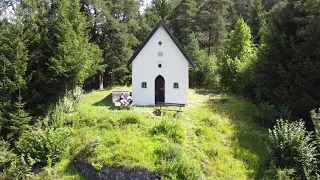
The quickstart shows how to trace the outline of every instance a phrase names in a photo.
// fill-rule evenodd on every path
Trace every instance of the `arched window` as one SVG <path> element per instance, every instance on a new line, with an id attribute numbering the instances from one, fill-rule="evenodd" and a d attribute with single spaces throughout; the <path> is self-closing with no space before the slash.
<path id="1" fill-rule="evenodd" d="M 143 88 L 147 88 L 147 83 L 146 82 L 142 82 L 141 87 Z"/>
<path id="2" fill-rule="evenodd" d="M 179 85 L 176 81 L 173 85 L 174 90 L 175 89 L 179 89 Z"/>

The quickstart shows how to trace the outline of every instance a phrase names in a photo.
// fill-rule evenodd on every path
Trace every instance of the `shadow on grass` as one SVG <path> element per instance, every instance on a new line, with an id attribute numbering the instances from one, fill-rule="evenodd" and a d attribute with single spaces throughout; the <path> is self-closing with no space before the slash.
<path id="1" fill-rule="evenodd" d="M 228 118 L 233 122 L 234 128 L 234 132 L 232 138 L 232 146 L 235 157 L 240 160 L 246 163 L 248 169 L 253 170 L 248 173 L 248 177 L 256 179 L 260 179 L 263 175 L 264 170 L 268 167 L 269 163 L 269 156 L 267 150 L 266 143 L 268 139 L 267 129 L 259 125 L 255 121 L 255 116 L 257 109 L 256 105 L 245 100 L 240 98 L 234 97 L 229 97 L 228 101 L 224 102 L 219 99 L 211 99 L 206 102 L 208 108 L 224 117 Z"/>
<path id="2" fill-rule="evenodd" d="M 112 97 L 112 93 L 109 93 L 105 98 L 100 101 L 97 102 L 92 105 L 94 106 L 102 106 L 113 107 Z"/>
<path id="3" fill-rule="evenodd" d="M 72 178 L 82 180 L 87 180 L 87 178 L 73 166 L 72 162 L 68 162 L 68 163 L 66 167 L 63 172 L 64 175 L 72 176 Z"/>

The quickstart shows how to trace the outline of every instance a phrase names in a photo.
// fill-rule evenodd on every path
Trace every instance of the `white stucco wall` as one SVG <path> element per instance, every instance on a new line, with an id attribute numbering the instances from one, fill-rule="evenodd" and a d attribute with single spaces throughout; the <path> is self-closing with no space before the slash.
<path id="1" fill-rule="evenodd" d="M 155 105 L 155 79 L 158 75 L 162 75 L 165 80 L 165 103 L 177 103 L 188 104 L 188 91 L 189 85 L 188 72 L 189 74 L 188 67 L 189 63 L 171 38 L 167 33 L 163 27 L 161 26 L 154 34 L 149 40 L 148 42 L 136 57 L 132 64 L 132 95 L 135 105 Z M 179 82 L 179 89 L 174 89 L 173 86 L 174 82 Z M 141 82 L 147 82 L 147 88 L 141 88 Z M 159 51 L 164 52 L 162 57 L 157 56 Z M 158 66 L 158 62 L 162 62 L 162 66 L 160 69 Z M 157 45 L 160 40 L 163 44 L 161 46 Z"/>

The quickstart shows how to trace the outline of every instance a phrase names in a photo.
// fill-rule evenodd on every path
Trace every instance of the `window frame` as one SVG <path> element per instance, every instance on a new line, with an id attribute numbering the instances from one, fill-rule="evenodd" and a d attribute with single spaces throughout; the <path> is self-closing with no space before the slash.
<path id="1" fill-rule="evenodd" d="M 179 89 L 179 83 L 178 82 L 174 82 L 173 85 L 173 89 Z"/>
<path id="2" fill-rule="evenodd" d="M 145 81 L 141 83 L 141 88 L 146 89 L 147 89 L 147 81 L 146 83 Z"/>

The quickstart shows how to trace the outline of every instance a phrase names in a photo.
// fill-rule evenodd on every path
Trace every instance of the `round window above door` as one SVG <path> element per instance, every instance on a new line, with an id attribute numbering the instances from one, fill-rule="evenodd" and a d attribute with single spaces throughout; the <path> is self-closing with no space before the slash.
<path id="1" fill-rule="evenodd" d="M 163 52 L 161 51 L 159 51 L 158 54 L 159 57 L 162 57 L 163 56 Z"/>

